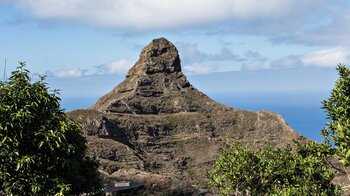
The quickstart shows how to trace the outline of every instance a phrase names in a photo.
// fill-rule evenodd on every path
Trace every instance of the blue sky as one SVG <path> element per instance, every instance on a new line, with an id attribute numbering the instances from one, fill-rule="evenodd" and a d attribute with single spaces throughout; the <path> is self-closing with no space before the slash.
<path id="1" fill-rule="evenodd" d="M 4 67 L 3 60 L 7 59 L 8 72 L 16 67 L 18 61 L 26 61 L 32 73 L 46 74 L 52 87 L 62 89 L 62 95 L 67 97 L 82 96 L 101 96 L 123 79 L 125 74 L 137 59 L 141 49 L 155 38 L 164 37 L 173 42 L 179 50 L 183 69 L 191 81 L 205 92 L 224 91 L 329 91 L 337 77 L 333 69 L 339 63 L 350 64 L 350 1 L 346 0 L 329 1 L 324 0 L 206 0 L 70 0 L 0 0 L 0 70 Z"/>

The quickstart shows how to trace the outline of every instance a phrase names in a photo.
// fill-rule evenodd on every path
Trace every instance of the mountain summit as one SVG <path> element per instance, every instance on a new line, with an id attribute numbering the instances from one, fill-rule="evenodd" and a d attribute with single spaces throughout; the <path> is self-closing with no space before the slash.
<path id="1" fill-rule="evenodd" d="M 215 110 L 228 110 L 229 108 L 217 103 L 193 87 L 186 78 L 181 70 L 180 59 L 177 49 L 173 44 L 164 38 L 154 39 L 154 40 L 142 50 L 139 59 L 136 63 L 129 71 L 125 80 L 105 96 L 101 97 L 98 101 L 92 108 L 101 111 L 113 113 L 148 114 L 176 113 L 181 112 L 186 112 L 205 111 L 209 112 Z"/>
<path id="2" fill-rule="evenodd" d="M 173 73 L 177 73 L 181 72 L 180 58 L 177 50 L 175 46 L 171 42 L 164 38 L 153 39 L 152 42 L 141 51 L 140 57 L 136 64 L 128 71 L 127 77 L 137 75 L 141 75 L 148 74 L 148 75 L 160 73 L 167 74 Z"/>
<path id="3" fill-rule="evenodd" d="M 289 127 L 282 117 L 275 113 L 268 111 L 260 111 L 256 112 L 233 109 L 216 102 L 192 86 L 181 71 L 180 58 L 176 47 L 170 42 L 162 37 L 154 40 L 142 50 L 139 59 L 129 71 L 124 81 L 117 86 L 110 92 L 102 97 L 88 110 L 76 110 L 67 114 L 74 119 L 79 119 L 82 125 L 82 130 L 88 141 L 88 152 L 90 156 L 98 157 L 101 164 L 100 170 L 104 177 L 105 181 L 135 181 L 143 183 L 145 187 L 144 194 L 161 195 L 189 195 L 204 194 L 208 191 L 206 174 L 218 156 L 220 151 L 227 143 L 236 142 L 254 147 L 259 147 L 267 142 L 276 146 L 284 146 L 294 140 L 304 140 L 305 138 Z"/>

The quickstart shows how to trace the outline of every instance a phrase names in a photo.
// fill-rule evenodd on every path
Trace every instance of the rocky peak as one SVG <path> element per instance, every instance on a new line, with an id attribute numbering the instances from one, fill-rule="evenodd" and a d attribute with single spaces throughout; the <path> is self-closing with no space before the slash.
<path id="1" fill-rule="evenodd" d="M 164 73 L 168 73 L 181 72 L 181 68 L 179 55 L 177 50 L 175 46 L 171 42 L 164 38 L 159 38 L 153 40 L 150 44 L 143 49 L 140 55 L 138 62 L 128 71 L 127 77 L 138 75 L 147 74 Z"/>
<path id="2" fill-rule="evenodd" d="M 284 146 L 294 140 L 302 140 L 306 139 L 290 128 L 281 116 L 271 112 L 265 111 L 256 112 L 232 109 L 215 102 L 192 86 L 181 71 L 180 60 L 176 47 L 164 38 L 154 40 L 141 51 L 140 58 L 130 70 L 124 81 L 117 86 L 110 92 L 99 99 L 97 103 L 89 109 L 70 112 L 69 116 L 74 119 L 79 119 L 82 125 L 82 130 L 88 141 L 88 152 L 91 157 L 98 157 L 101 164 L 100 169 L 106 181 L 135 181 L 144 183 L 146 190 L 140 194 L 149 195 L 211 195 L 211 191 L 206 194 L 207 184 L 207 173 L 218 156 L 220 151 L 227 143 L 236 142 L 256 148 L 260 147 L 267 142 L 278 147 Z"/>
<path id="3" fill-rule="evenodd" d="M 228 108 L 214 101 L 196 89 L 190 84 L 181 70 L 180 59 L 177 48 L 172 43 L 164 38 L 159 38 L 154 40 L 142 50 L 139 59 L 129 71 L 125 80 L 116 87 L 108 94 L 100 98 L 96 104 L 92 108 L 103 112 L 120 113 L 145 114 L 176 113 L 183 112 L 212 111 L 213 110 L 219 111 Z"/>

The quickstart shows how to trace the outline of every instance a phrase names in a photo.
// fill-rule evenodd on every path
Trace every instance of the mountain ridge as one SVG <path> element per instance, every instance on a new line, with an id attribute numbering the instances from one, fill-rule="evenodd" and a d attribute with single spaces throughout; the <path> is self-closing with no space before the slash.
<path id="1" fill-rule="evenodd" d="M 97 157 L 101 163 L 100 169 L 106 181 L 111 180 L 129 180 L 141 182 L 145 185 L 146 193 L 155 194 L 167 193 L 172 194 L 180 192 L 184 194 L 199 194 L 208 191 L 206 173 L 224 145 L 231 142 L 237 142 L 258 148 L 266 143 L 270 143 L 275 146 L 285 146 L 293 140 L 308 140 L 288 126 L 281 115 L 268 111 L 254 112 L 234 109 L 216 102 L 192 86 L 181 71 L 181 61 L 176 47 L 170 42 L 164 38 L 154 39 L 154 40 L 142 50 L 139 59 L 129 71 L 125 79 L 110 92 L 102 97 L 90 108 L 86 110 L 77 110 L 67 113 L 74 119 L 81 119 L 82 131 L 87 138 L 90 156 Z"/>

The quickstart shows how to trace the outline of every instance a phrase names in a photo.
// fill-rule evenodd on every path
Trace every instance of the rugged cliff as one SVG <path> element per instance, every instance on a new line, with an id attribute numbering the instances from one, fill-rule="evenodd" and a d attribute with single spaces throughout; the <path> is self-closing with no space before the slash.
<path id="1" fill-rule="evenodd" d="M 72 118 L 81 118 L 84 133 L 88 139 L 89 155 L 98 157 L 101 163 L 101 171 L 106 179 L 132 180 L 144 183 L 147 191 L 156 193 L 165 192 L 172 194 L 181 192 L 186 193 L 196 193 L 205 192 L 207 188 L 207 181 L 206 174 L 214 160 L 218 157 L 219 150 L 227 143 L 233 141 L 251 145 L 257 147 L 267 142 L 277 146 L 283 146 L 294 140 L 304 140 L 305 138 L 290 128 L 281 116 L 275 113 L 267 111 L 254 112 L 234 109 L 217 103 L 191 85 L 181 70 L 180 59 L 177 49 L 172 43 L 162 37 L 154 40 L 142 50 L 139 60 L 129 71 L 124 81 L 117 86 L 109 93 L 102 97 L 88 110 L 76 110 L 69 113 Z"/>

